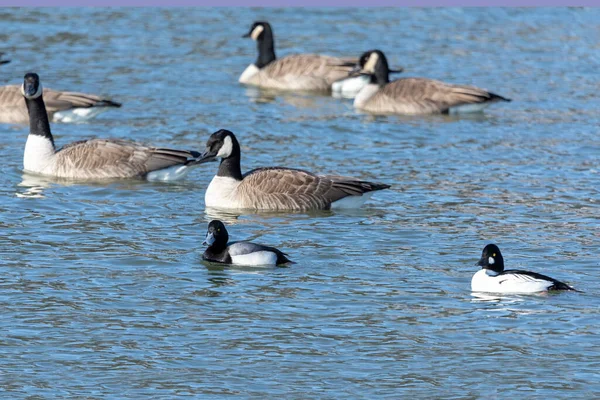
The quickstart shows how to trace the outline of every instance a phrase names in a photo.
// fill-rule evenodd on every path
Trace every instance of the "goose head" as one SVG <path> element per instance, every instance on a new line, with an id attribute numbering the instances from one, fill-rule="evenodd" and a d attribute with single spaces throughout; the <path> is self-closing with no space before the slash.
<path id="1" fill-rule="evenodd" d="M 21 91 L 24 97 L 28 99 L 33 99 L 37 98 L 43 94 L 43 90 L 38 74 L 34 73 L 27 73 L 24 77 L 24 81 L 22 86 Z"/>
<path id="2" fill-rule="evenodd" d="M 225 129 L 221 129 L 213 133 L 209 138 L 206 144 L 206 149 L 205 151 L 198 160 L 199 163 L 214 161 L 218 158 L 225 159 L 236 156 L 239 156 L 240 152 L 240 147 L 235 135 L 230 131 Z"/>

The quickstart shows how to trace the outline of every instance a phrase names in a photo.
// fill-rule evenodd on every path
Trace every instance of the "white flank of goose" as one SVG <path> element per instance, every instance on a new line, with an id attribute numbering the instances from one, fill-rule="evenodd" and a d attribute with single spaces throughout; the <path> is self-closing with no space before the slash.
<path id="1" fill-rule="evenodd" d="M 321 209 L 357 207 L 361 206 L 374 191 L 390 188 L 387 184 L 364 181 L 355 178 L 333 175 L 316 175 L 305 170 L 279 167 L 259 168 L 242 175 L 240 161 L 241 155 L 240 146 L 234 134 L 230 131 L 221 129 L 211 135 L 207 142 L 206 151 L 197 162 L 206 162 L 221 158 L 218 171 L 206 190 L 205 201 L 207 207 L 262 210 L 296 210 L 301 211 Z"/>
<path id="2" fill-rule="evenodd" d="M 150 180 L 169 181 L 183 178 L 192 166 L 198 165 L 196 160 L 200 156 L 200 152 L 150 147 L 130 141 L 115 139 L 93 139 L 74 142 L 56 150 L 48 119 L 44 100 L 45 94 L 37 74 L 29 73 L 25 75 L 21 90 L 29 115 L 30 130 L 24 152 L 24 170 L 30 173 L 61 178 L 81 180 L 91 180 L 125 178 L 144 178 Z"/>
<path id="3" fill-rule="evenodd" d="M 356 96 L 354 102 L 356 108 L 370 112 L 386 114 L 391 113 L 407 115 L 417 115 L 447 113 L 464 113 L 479 112 L 492 103 L 511 100 L 479 88 L 471 86 L 450 84 L 428 78 L 401 78 L 393 81 L 389 80 L 389 69 L 387 60 L 384 54 L 378 50 L 372 50 L 364 53 L 361 57 L 352 74 L 358 74 L 370 77 L 370 82 L 362 88 Z"/>

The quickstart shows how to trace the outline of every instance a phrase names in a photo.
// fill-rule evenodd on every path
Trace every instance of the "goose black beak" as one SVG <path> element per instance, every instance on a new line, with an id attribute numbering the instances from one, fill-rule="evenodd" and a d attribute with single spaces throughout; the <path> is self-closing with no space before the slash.
<path id="1" fill-rule="evenodd" d="M 35 83 L 28 80 L 25 80 L 23 86 L 23 91 L 26 96 L 33 96 L 37 92 L 37 88 L 35 87 Z"/>
<path id="2" fill-rule="evenodd" d="M 333 64 L 334 66 L 345 67 L 355 67 L 353 66 L 358 65 L 354 62 L 345 62 L 341 63 Z"/>
<path id="3" fill-rule="evenodd" d="M 389 70 L 389 73 L 402 73 L 404 69 L 403 68 L 403 67 L 398 68 L 400 69 L 393 69 Z"/>
<path id="4" fill-rule="evenodd" d="M 242 38 L 249 38 L 251 37 L 251 33 L 250 32 L 248 33 L 243 35 Z"/>
<path id="5" fill-rule="evenodd" d="M 361 76 L 361 75 L 365 76 L 369 76 L 372 74 L 364 72 L 361 66 L 359 65 L 355 65 L 353 69 L 350 72 L 349 70 L 348 76 L 352 77 Z"/>
<path id="6" fill-rule="evenodd" d="M 208 150 L 202 154 L 198 159 L 196 159 L 195 163 L 200 164 L 209 162 L 214 161 L 216 161 L 217 157 L 217 154 Z"/>

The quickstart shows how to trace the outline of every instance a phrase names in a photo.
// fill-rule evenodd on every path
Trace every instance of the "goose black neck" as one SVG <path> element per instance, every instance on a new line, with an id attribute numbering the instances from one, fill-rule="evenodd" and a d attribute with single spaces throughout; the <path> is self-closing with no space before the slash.
<path id="1" fill-rule="evenodd" d="M 228 157 L 221 160 L 217 174 L 217 176 L 224 177 L 229 177 L 239 181 L 241 181 L 243 178 L 241 171 L 241 153 L 239 143 L 233 134 L 231 137 L 232 145 L 232 149 L 231 153 Z"/>
<path id="2" fill-rule="evenodd" d="M 255 64 L 258 68 L 262 68 L 277 59 L 274 50 L 274 38 L 270 26 L 265 26 L 260 38 L 257 41 L 258 57 Z"/>
<path id="3" fill-rule="evenodd" d="M 42 94 L 38 98 L 32 99 L 25 98 L 26 103 L 29 115 L 30 125 L 30 134 L 44 137 L 50 140 L 54 146 L 53 137 L 51 133 L 48 117 Z"/>
<path id="4" fill-rule="evenodd" d="M 371 82 L 382 86 L 389 83 L 389 66 L 386 58 L 383 53 L 379 53 L 379 59 L 375 68 L 374 74 L 371 77 Z"/>
<path id="5" fill-rule="evenodd" d="M 389 79 L 389 71 L 387 67 L 387 62 L 385 66 L 386 67 L 381 67 L 376 69 L 375 73 L 371 75 L 371 83 L 376 84 L 380 86 L 384 86 L 386 84 L 390 82 Z"/>

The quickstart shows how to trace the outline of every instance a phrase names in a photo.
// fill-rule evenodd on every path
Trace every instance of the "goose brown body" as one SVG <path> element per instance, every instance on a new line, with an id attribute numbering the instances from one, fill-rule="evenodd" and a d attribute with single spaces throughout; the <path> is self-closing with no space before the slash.
<path id="1" fill-rule="evenodd" d="M 61 178 L 90 180 L 95 179 L 134 178 L 144 178 L 151 172 L 179 165 L 184 166 L 200 155 L 196 152 L 150 147 L 143 144 L 125 140 L 115 139 L 90 139 L 69 144 L 57 151 L 53 161 L 43 173 Z"/>
<path id="2" fill-rule="evenodd" d="M 389 76 L 390 72 L 385 55 L 379 50 L 373 50 L 363 53 L 354 71 L 360 74 L 370 76 L 371 82 L 362 88 L 355 98 L 354 107 L 373 113 L 390 113 L 408 115 L 421 115 L 460 112 L 474 112 L 481 111 L 490 104 L 500 101 L 509 101 L 511 100 L 483 89 L 472 86 L 446 83 L 438 80 L 417 77 L 403 78 L 389 82 Z"/>
<path id="3" fill-rule="evenodd" d="M 242 175 L 240 163 L 240 146 L 234 134 L 226 130 L 219 130 L 211 135 L 207 143 L 207 149 L 198 162 L 210 161 L 220 157 L 221 161 L 217 174 L 210 183 L 205 195 L 206 207 L 283 211 L 287 210 L 300 211 L 329 209 L 337 202 L 344 201 L 348 203 L 353 200 L 353 207 L 359 206 L 366 201 L 372 192 L 391 187 L 386 184 L 369 182 L 354 178 L 336 175 L 318 175 L 299 169 L 279 167 L 258 168 Z"/>
<path id="4" fill-rule="evenodd" d="M 44 101 L 45 95 L 37 74 L 28 72 L 25 76 L 21 92 L 22 101 L 26 104 L 30 129 L 24 153 L 24 170 L 31 173 L 61 178 L 88 180 L 126 178 L 147 178 L 153 180 L 173 180 L 183 177 L 189 167 L 197 164 L 196 159 L 200 156 L 200 152 L 152 147 L 130 141 L 119 139 L 92 139 L 79 141 L 66 145 L 60 150 L 56 150 Z"/>
<path id="5" fill-rule="evenodd" d="M 246 84 L 266 88 L 284 90 L 330 91 L 333 83 L 348 77 L 352 67 L 343 66 L 343 64 L 350 64 L 357 61 L 357 59 L 347 59 L 315 54 L 294 54 L 273 61 L 264 67 L 260 69 L 248 79 L 241 82 Z"/>
<path id="6" fill-rule="evenodd" d="M 471 86 L 450 84 L 436 80 L 424 78 L 402 78 L 381 86 L 374 94 L 363 102 L 359 101 L 355 104 L 357 108 L 376 113 L 394 113 L 408 115 L 447 113 L 454 107 L 486 103 L 490 103 L 507 99 L 476 87 Z"/>

